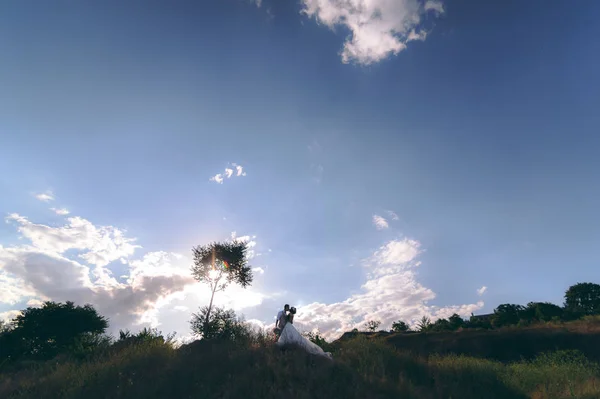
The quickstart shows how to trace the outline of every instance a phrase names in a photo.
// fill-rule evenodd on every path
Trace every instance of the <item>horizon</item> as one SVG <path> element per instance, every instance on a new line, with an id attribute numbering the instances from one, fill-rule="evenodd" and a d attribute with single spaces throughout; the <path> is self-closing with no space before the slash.
<path id="1" fill-rule="evenodd" d="M 404 0 L 342 3 L 330 0 L 225 0 L 205 2 L 76 4 L 61 1 L 29 7 L 23 3 L 4 4 L 0 13 L 0 88 L 0 149 L 0 192 L 0 320 L 45 300 L 90 303 L 111 320 L 111 331 L 151 327 L 189 337 L 189 319 L 210 297 L 207 287 L 191 279 L 192 247 L 214 241 L 241 240 L 247 243 L 255 280 L 247 290 L 233 285 L 214 300 L 260 326 L 270 326 L 285 302 L 297 308 L 297 324 L 334 338 L 375 318 L 386 328 L 399 319 L 413 324 L 421 318 L 491 313 L 499 303 L 549 302 L 562 305 L 565 290 L 580 281 L 600 282 L 600 213 L 596 204 L 600 166 L 600 119 L 594 106 L 600 102 L 600 44 L 593 40 L 600 32 L 593 19 L 598 2 L 575 7 L 566 2 L 516 1 L 488 4 L 475 1 Z"/>

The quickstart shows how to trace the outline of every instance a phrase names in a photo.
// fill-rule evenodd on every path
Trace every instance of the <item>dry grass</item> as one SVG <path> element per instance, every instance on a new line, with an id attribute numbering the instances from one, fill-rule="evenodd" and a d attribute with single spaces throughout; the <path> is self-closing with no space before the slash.
<path id="1" fill-rule="evenodd" d="M 117 348 L 80 361 L 66 359 L 38 364 L 31 364 L 19 371 L 7 371 L 0 374 L 0 398 L 204 398 L 279 398 L 285 395 L 294 398 L 459 398 L 463 399 L 478 398 L 600 398 L 600 372 L 598 366 L 576 352 L 565 351 L 539 355 L 533 360 L 508 363 L 453 354 L 447 355 L 416 356 L 391 346 L 386 338 L 370 339 L 359 335 L 342 343 L 336 349 L 333 362 L 312 356 L 293 348 L 281 351 L 262 339 L 241 346 L 226 342 L 198 341 L 178 349 L 167 343 L 151 342 Z"/>
<path id="2" fill-rule="evenodd" d="M 597 319 L 561 326 L 539 326 L 517 330 L 503 330 L 490 336 L 503 338 L 481 338 L 484 332 L 456 332 L 445 345 L 454 345 L 461 335 L 471 341 L 473 356 L 446 351 L 416 355 L 393 344 L 399 337 L 381 335 L 369 338 L 360 335 L 333 345 L 334 361 L 314 357 L 294 348 L 282 351 L 263 338 L 236 345 L 230 342 L 197 341 L 177 349 L 168 343 L 153 341 L 112 347 L 85 360 L 61 359 L 43 363 L 24 363 L 0 370 L 0 398 L 246 398 L 279 398 L 283 396 L 294 398 L 413 398 L 417 399 L 450 398 L 470 399 L 551 398 L 600 398 L 600 368 L 580 352 L 566 350 L 573 339 L 564 340 L 564 335 L 596 337 Z M 531 344 L 528 335 L 537 332 L 543 343 L 550 336 L 558 340 L 551 345 L 541 344 L 535 350 L 548 346 L 553 350 L 542 354 L 537 352 L 526 360 L 501 361 L 484 356 L 495 351 L 484 346 L 512 342 L 516 339 L 525 339 L 525 344 Z M 434 348 L 447 333 L 405 335 L 403 339 L 428 339 Z"/>

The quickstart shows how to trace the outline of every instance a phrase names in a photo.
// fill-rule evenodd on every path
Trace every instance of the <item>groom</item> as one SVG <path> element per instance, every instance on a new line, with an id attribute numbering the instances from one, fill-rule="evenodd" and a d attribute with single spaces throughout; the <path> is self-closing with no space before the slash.
<path id="1" fill-rule="evenodd" d="M 275 326 L 275 330 L 282 331 L 285 326 L 287 322 L 287 312 L 289 312 L 290 308 L 289 304 L 285 304 L 284 309 L 279 311 L 277 315 Z"/>

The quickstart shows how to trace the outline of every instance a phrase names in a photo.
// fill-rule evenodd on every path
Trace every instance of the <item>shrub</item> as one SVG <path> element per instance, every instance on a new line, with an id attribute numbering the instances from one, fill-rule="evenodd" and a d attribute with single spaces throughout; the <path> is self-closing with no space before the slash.
<path id="1" fill-rule="evenodd" d="M 381 324 L 381 321 L 371 320 L 366 323 L 366 327 L 367 331 L 374 332 L 378 329 Z"/>
<path id="2" fill-rule="evenodd" d="M 399 320 L 399 321 L 393 323 L 392 326 L 392 332 L 400 333 L 402 332 L 406 332 L 410 330 L 410 326 L 406 323 L 403 321 Z"/>

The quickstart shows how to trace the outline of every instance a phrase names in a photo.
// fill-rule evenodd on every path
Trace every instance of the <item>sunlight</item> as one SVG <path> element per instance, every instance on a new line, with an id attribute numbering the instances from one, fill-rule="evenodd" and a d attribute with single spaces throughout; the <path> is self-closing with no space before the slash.
<path id="1" fill-rule="evenodd" d="M 210 279 L 214 280 L 218 278 L 220 273 L 220 271 L 215 269 L 212 269 L 209 273 L 209 275 Z"/>

